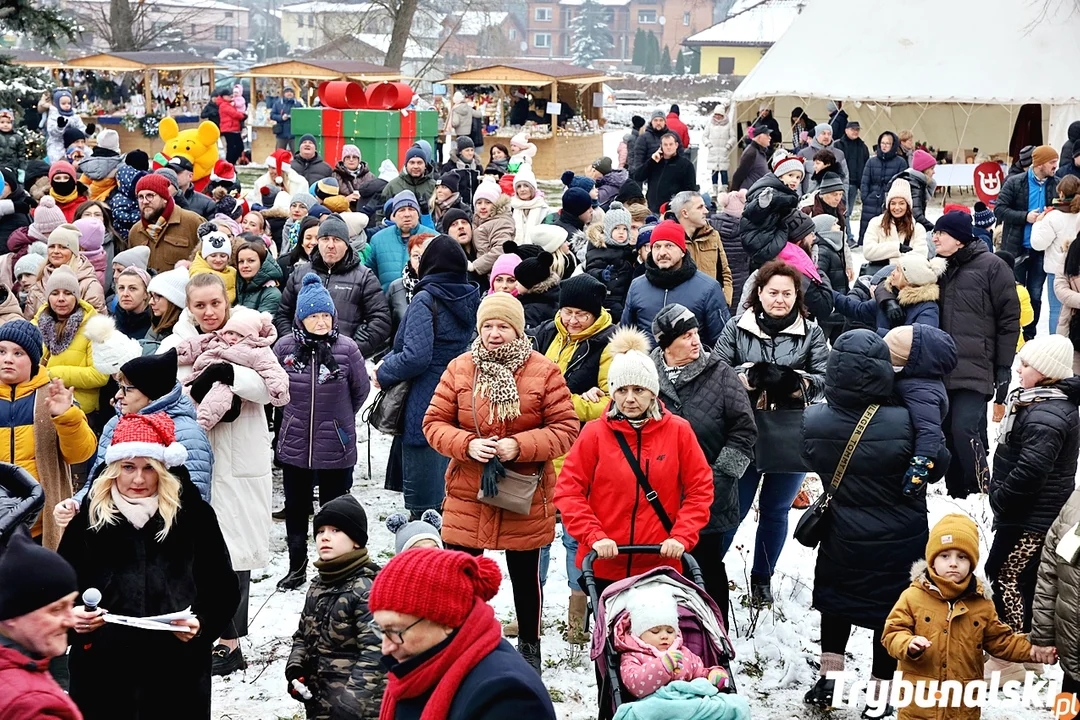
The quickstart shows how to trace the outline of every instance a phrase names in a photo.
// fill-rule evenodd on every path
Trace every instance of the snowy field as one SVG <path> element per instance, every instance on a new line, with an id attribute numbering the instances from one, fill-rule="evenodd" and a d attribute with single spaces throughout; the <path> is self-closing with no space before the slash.
<path id="1" fill-rule="evenodd" d="M 843 720 L 859 718 L 860 709 L 845 708 L 822 714 L 803 705 L 802 697 L 817 678 L 820 615 L 811 608 L 815 553 L 792 540 L 784 547 L 774 581 L 775 607 L 753 615 L 748 608 L 749 552 L 756 528 L 756 509 L 752 509 L 740 530 L 727 560 L 733 615 L 731 635 L 737 654 L 733 667 L 740 692 L 748 696 L 754 717 L 771 719 L 825 717 Z M 250 634 L 241 644 L 249 665 L 248 670 L 214 680 L 213 717 L 222 719 L 269 720 L 304 717 L 302 706 L 287 695 L 283 671 L 307 589 L 282 593 L 275 590 L 276 581 L 288 571 L 284 522 L 274 524 L 271 538 L 272 562 L 269 568 L 252 573 Z M 595 683 L 587 652 L 562 641 L 569 598 L 562 545 L 557 538 L 553 544 L 544 606 L 543 675 L 561 720 L 581 720 L 596 717 Z M 371 554 L 375 562 L 384 563 L 392 556 L 393 538 L 385 526 L 385 518 L 404 507 L 400 495 L 381 489 L 391 439 L 372 432 L 369 446 L 362 426 L 353 493 L 368 512 Z M 985 495 L 958 502 L 945 495 L 943 481 L 929 489 L 929 525 L 950 512 L 970 514 L 980 526 L 982 558 L 986 557 L 991 539 L 992 514 Z M 871 631 L 856 628 L 848 645 L 847 669 L 869 678 L 871 662 Z M 490 553 L 504 568 L 504 583 L 493 603 L 501 620 L 513 618 L 512 594 L 502 553 Z M 986 709 L 982 715 L 989 720 L 1042 720 L 1050 715 L 1047 710 Z M 614 157 L 622 130 L 605 135 L 605 153 Z M 792 511 L 788 531 L 793 530 L 801 511 Z M 1054 666 L 1047 675 L 1059 683 L 1061 672 Z M 276 508 L 282 505 L 280 483 L 276 483 Z M 702 163 L 699 178 L 703 187 L 709 185 Z M 1040 323 L 1040 334 L 1047 331 L 1045 316 Z M 700 132 L 691 130 L 692 140 L 697 143 Z M 941 213 L 939 203 L 930 215 Z M 991 442 L 996 432 L 990 425 Z M 366 466 L 370 448 L 371 467 Z"/>

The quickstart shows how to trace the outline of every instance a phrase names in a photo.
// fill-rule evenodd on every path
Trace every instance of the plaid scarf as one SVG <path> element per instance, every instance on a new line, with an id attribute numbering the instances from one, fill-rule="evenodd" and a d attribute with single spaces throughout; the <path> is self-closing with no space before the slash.
<path id="1" fill-rule="evenodd" d="M 155 242 L 159 239 L 166 229 L 168 223 L 168 219 L 163 213 L 154 223 L 150 224 L 144 223 L 144 228 L 148 236 Z"/>
<path id="2" fill-rule="evenodd" d="M 477 369 L 476 392 L 478 396 L 488 398 L 491 408 L 489 422 L 501 422 L 516 419 L 520 414 L 520 399 L 514 376 L 515 372 L 523 366 L 532 352 L 532 345 L 528 338 L 518 338 L 493 350 L 486 350 L 479 337 L 472 343 L 471 354 Z"/>
<path id="3" fill-rule="evenodd" d="M 299 373 L 305 372 L 313 357 L 318 364 L 317 383 L 321 384 L 340 376 L 340 368 L 333 355 L 332 349 L 339 336 L 339 332 L 336 325 L 328 335 L 313 335 L 301 326 L 294 324 L 293 335 L 297 343 L 296 349 L 284 359 L 284 366 L 286 370 L 294 370 Z"/>
<path id="4" fill-rule="evenodd" d="M 1048 400 L 1061 399 L 1068 399 L 1067 395 L 1059 389 L 1051 387 L 1042 386 L 1029 389 L 1025 389 L 1018 387 L 1014 389 L 1009 393 L 1006 403 L 1006 410 L 1003 421 L 999 424 L 997 442 L 999 444 L 1008 442 L 1019 410 L 1023 407 Z"/>

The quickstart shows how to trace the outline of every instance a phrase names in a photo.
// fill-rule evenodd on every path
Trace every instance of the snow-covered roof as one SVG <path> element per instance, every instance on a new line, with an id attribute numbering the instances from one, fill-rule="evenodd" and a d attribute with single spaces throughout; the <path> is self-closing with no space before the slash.
<path id="1" fill-rule="evenodd" d="M 355 33 L 350 36 L 359 42 L 371 47 L 384 54 L 388 51 L 391 41 L 391 34 L 363 33 Z M 427 58 L 432 55 L 433 50 L 424 46 L 409 38 L 406 42 L 405 53 L 404 57 L 412 59 L 417 58 Z"/>
<path id="2" fill-rule="evenodd" d="M 631 0 L 594 0 L 598 5 L 605 6 L 625 6 L 630 4 Z M 575 6 L 579 6 L 584 4 L 586 0 L 559 0 L 559 5 Z"/>
<path id="3" fill-rule="evenodd" d="M 1062 42 L 1062 38 L 1080 36 L 1080 15 L 1072 4 L 1006 0 L 884 0 L 846 3 L 841 18 L 831 0 L 809 0 L 806 8 L 736 89 L 734 97 L 739 101 L 769 97 L 876 102 L 888 104 L 953 102 L 1016 105 L 1034 103 L 1055 105 L 1080 103 L 1080 87 L 1069 72 L 1048 71 L 1047 61 L 1057 68 L 1080 67 L 1080 42 Z M 990 46 L 974 42 L 942 42 L 941 37 L 917 23 L 882 22 L 882 18 L 934 18 L 935 28 L 963 28 L 964 38 L 993 38 Z M 1008 57 L 988 70 L 989 48 L 1008 48 Z M 801 72 L 809 56 L 815 67 L 844 67 L 844 72 Z M 835 38 L 840 32 L 844 42 L 816 42 L 808 55 L 810 38 Z"/>
<path id="4" fill-rule="evenodd" d="M 321 13 L 364 13 L 376 9 L 382 9 L 381 6 L 371 3 L 345 3 L 327 2 L 323 0 L 317 0 L 312 2 L 298 3 L 281 7 L 282 13 L 302 13 L 306 14 Z"/>
<path id="5" fill-rule="evenodd" d="M 249 8 L 232 3 L 214 0 L 143 0 L 145 4 L 158 7 L 177 7 L 249 13 Z M 79 4 L 107 4 L 111 0 L 79 0 Z"/>
<path id="6" fill-rule="evenodd" d="M 758 0 L 752 4 L 746 4 L 739 12 L 734 12 L 724 20 L 684 40 L 684 45 L 729 45 L 768 46 L 778 41 L 799 15 L 808 0 Z"/>
<path id="7" fill-rule="evenodd" d="M 469 11 L 462 14 L 458 28 L 455 34 L 463 36 L 476 36 L 486 29 L 500 26 L 509 16 L 508 12 Z M 452 22 L 454 18 L 448 17 L 447 21 Z"/>

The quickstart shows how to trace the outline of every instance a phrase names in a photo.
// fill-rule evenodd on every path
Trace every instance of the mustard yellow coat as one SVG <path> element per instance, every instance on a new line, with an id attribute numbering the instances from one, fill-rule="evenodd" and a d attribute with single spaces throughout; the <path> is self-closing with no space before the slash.
<path id="1" fill-rule="evenodd" d="M 47 342 L 41 361 L 41 366 L 46 368 L 51 379 L 58 378 L 62 379 L 67 387 L 73 389 L 75 399 L 85 413 L 91 413 L 99 409 L 99 390 L 107 384 L 109 378 L 95 369 L 93 360 L 91 343 L 84 331 L 86 322 L 97 312 L 88 302 L 80 299 L 78 302 L 84 313 L 82 323 L 67 349 L 56 355 L 50 355 Z M 38 324 L 41 313 L 47 305 L 43 305 L 34 316 L 34 323 Z"/>
<path id="2" fill-rule="evenodd" d="M 189 277 L 204 273 L 212 273 L 222 278 L 226 288 L 229 304 L 232 305 L 236 300 L 236 291 L 238 273 L 237 269 L 231 266 L 227 266 L 223 271 L 218 271 L 212 268 L 199 252 L 195 256 L 189 270 Z"/>

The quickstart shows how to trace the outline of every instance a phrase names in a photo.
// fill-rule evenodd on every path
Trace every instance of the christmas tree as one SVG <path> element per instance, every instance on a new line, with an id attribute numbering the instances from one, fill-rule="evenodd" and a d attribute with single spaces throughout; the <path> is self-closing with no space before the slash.
<path id="1" fill-rule="evenodd" d="M 595 0 L 587 0 L 581 6 L 579 12 L 570 22 L 571 38 L 571 60 L 573 64 L 591 68 L 595 60 L 605 57 L 613 46 L 612 38 L 603 17 L 603 10 Z"/>

